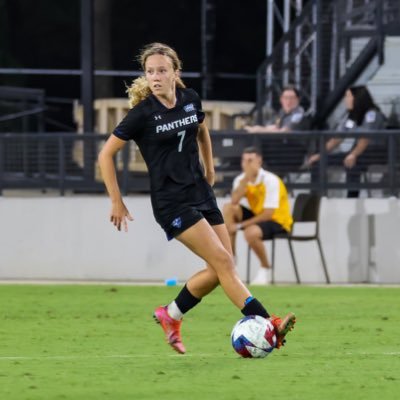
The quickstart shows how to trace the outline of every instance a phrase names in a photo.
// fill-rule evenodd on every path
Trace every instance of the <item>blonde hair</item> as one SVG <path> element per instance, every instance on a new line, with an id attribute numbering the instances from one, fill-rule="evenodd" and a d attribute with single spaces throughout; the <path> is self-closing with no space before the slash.
<path id="1" fill-rule="evenodd" d="M 145 70 L 145 64 L 148 57 L 157 54 L 163 55 L 169 57 L 172 62 L 173 69 L 180 72 L 182 68 L 182 64 L 175 50 L 164 44 L 155 42 L 147 45 L 144 47 L 139 55 L 138 60 L 140 63 L 143 70 Z M 132 108 L 151 94 L 151 90 L 145 77 L 146 76 L 140 76 L 134 80 L 130 86 L 128 86 L 126 91 L 128 94 L 130 107 Z M 182 88 L 186 87 L 179 76 L 176 81 L 176 86 Z"/>

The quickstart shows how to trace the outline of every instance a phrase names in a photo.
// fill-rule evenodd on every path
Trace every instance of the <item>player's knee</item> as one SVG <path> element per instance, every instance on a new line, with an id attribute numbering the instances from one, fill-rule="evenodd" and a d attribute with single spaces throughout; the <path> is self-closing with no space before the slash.
<path id="1" fill-rule="evenodd" d="M 244 235 L 246 240 L 249 244 L 254 242 L 258 240 L 260 240 L 260 230 L 258 226 L 250 226 L 244 230 Z"/>
<path id="2" fill-rule="evenodd" d="M 216 269 L 217 274 L 221 273 L 222 272 L 230 272 L 234 271 L 235 267 L 233 256 L 227 251 L 223 248 L 221 248 L 215 256 L 214 268 Z"/>

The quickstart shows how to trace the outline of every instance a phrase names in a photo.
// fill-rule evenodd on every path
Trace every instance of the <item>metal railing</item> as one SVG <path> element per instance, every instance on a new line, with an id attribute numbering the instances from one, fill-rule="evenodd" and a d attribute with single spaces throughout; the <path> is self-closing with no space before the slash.
<path id="1" fill-rule="evenodd" d="M 320 70 L 319 62 L 318 49 L 320 35 L 318 31 L 321 14 L 320 7 L 320 0 L 312 0 L 306 4 L 300 13 L 287 29 L 273 49 L 257 70 L 257 121 L 261 124 L 264 120 L 263 113 L 265 106 L 268 109 L 279 108 L 279 98 L 283 87 L 289 84 L 293 84 L 302 89 L 302 95 L 304 99 L 310 106 L 310 110 L 316 111 L 316 103 L 320 90 L 319 85 L 320 79 L 317 75 Z"/>
<path id="2" fill-rule="evenodd" d="M 361 178 L 359 182 L 346 183 L 342 181 L 344 168 L 340 163 L 333 164 L 325 149 L 325 142 L 333 137 L 350 138 L 357 138 L 355 132 L 319 131 L 267 134 L 251 134 L 240 131 L 220 131 L 212 132 L 212 137 L 217 176 L 216 190 L 223 194 L 230 192 L 233 178 L 241 172 L 240 161 L 242 150 L 248 146 L 256 146 L 261 149 L 266 168 L 282 177 L 289 189 L 313 190 L 328 196 L 333 190 L 366 190 L 371 197 L 374 190 L 381 190 L 381 196 L 399 196 L 400 188 L 400 130 L 382 130 L 362 133 L 362 137 L 371 139 L 370 150 L 359 166 Z M 97 153 L 109 135 L 58 133 L 0 133 L 0 193 L 6 189 L 38 189 L 43 191 L 55 189 L 62 195 L 67 191 L 82 193 L 105 192 L 97 162 Z M 131 143 L 116 157 L 117 173 L 123 194 L 142 192 L 148 193 L 150 189 L 148 175 L 143 161 L 135 144 Z M 318 179 L 311 179 L 313 170 L 306 168 L 304 162 L 308 154 L 320 151 L 321 159 L 316 170 Z M 340 178 L 331 178 L 331 171 L 341 171 Z"/>

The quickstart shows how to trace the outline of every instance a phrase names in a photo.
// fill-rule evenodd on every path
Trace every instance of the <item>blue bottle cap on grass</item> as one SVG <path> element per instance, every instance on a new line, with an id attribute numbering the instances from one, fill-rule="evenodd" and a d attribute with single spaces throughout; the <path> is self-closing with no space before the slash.
<path id="1" fill-rule="evenodd" d="M 165 280 L 165 285 L 168 286 L 173 286 L 177 285 L 178 281 L 178 279 L 176 278 L 170 278 Z"/>

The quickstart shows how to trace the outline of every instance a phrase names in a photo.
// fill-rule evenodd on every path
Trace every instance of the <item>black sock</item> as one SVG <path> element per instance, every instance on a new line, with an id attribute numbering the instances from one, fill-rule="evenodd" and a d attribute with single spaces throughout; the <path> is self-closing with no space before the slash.
<path id="1" fill-rule="evenodd" d="M 245 316 L 252 315 L 258 315 L 264 318 L 269 318 L 270 316 L 262 304 L 255 298 L 252 299 L 247 303 L 241 311 Z"/>
<path id="2" fill-rule="evenodd" d="M 184 314 L 197 305 L 197 304 L 202 300 L 195 297 L 191 294 L 187 288 L 186 284 L 176 298 L 175 301 L 180 311 Z"/>

